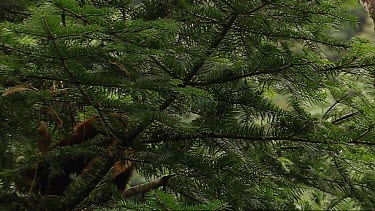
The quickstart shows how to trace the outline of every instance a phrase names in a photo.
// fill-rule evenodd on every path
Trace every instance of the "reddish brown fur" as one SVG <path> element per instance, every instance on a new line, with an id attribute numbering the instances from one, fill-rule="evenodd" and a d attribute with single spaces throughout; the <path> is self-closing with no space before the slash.
<path id="1" fill-rule="evenodd" d="M 69 174 L 72 173 L 85 174 L 92 165 L 93 162 L 97 162 L 99 158 L 95 158 L 90 161 L 85 159 L 73 159 L 68 161 L 67 165 L 64 166 L 64 174 L 58 175 L 51 179 L 49 177 L 49 170 L 44 166 L 43 168 L 37 167 L 34 169 L 30 169 L 32 173 L 24 172 L 23 175 L 28 182 L 32 181 L 35 191 L 40 191 L 44 195 L 62 195 L 66 188 L 70 182 Z M 80 144 L 92 138 L 101 133 L 101 131 L 97 128 L 101 123 L 97 117 L 91 117 L 74 127 L 73 132 L 67 137 L 55 144 L 58 146 L 63 147 L 63 146 Z M 124 190 L 132 174 L 133 168 L 133 163 L 129 161 L 121 161 L 117 160 L 114 164 L 112 171 L 112 178 L 119 190 Z M 44 154 L 49 152 L 51 141 L 51 136 L 48 131 L 47 123 L 42 121 L 37 129 L 40 136 L 38 143 L 39 150 Z M 114 147 L 108 147 L 107 152 L 109 155 L 114 153 Z M 125 125 L 126 123 L 123 117 L 114 115 Z M 118 140 L 114 139 L 111 145 L 116 145 Z"/>
<path id="2" fill-rule="evenodd" d="M 46 122 L 42 121 L 41 121 L 38 128 L 37 127 L 38 134 L 39 132 L 38 145 L 39 151 L 43 154 L 44 154 L 48 153 L 50 146 L 50 145 L 52 141 L 50 133 L 48 131 L 48 126 Z"/>
<path id="3" fill-rule="evenodd" d="M 126 189 L 126 185 L 127 185 L 133 172 L 134 166 L 132 162 L 128 160 L 124 161 L 120 161 L 118 160 L 114 165 L 112 171 L 112 178 L 114 181 L 117 187 L 120 191 L 124 191 Z"/>
<path id="4" fill-rule="evenodd" d="M 83 143 L 83 142 L 94 137 L 100 133 L 101 132 L 97 129 L 98 119 L 97 117 L 91 117 L 74 127 L 73 132 L 72 134 L 60 141 L 56 144 L 57 146 L 74 145 Z"/>

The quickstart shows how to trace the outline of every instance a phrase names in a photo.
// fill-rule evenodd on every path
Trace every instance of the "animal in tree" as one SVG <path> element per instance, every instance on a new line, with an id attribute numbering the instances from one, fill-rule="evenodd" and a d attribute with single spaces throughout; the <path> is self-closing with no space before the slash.
<path id="1" fill-rule="evenodd" d="M 33 191 L 42 195 L 63 195 L 66 189 L 72 181 L 69 174 L 83 174 L 90 169 L 94 162 L 98 162 L 100 158 L 89 159 L 83 156 L 78 156 L 67 160 L 62 167 L 62 174 L 58 174 L 51 177 L 49 167 L 42 162 L 23 171 L 21 174 L 27 185 L 30 186 Z M 71 134 L 56 143 L 52 143 L 51 136 L 48 130 L 47 122 L 41 121 L 37 130 L 39 137 L 37 144 L 40 152 L 44 155 L 48 154 L 51 148 L 69 146 L 81 144 L 103 132 L 99 129 L 102 124 L 99 117 L 95 116 L 90 118 L 75 126 Z M 112 180 L 120 191 L 124 191 L 133 171 L 133 163 L 128 160 L 116 159 L 114 163 L 111 174 Z M 117 140 L 113 139 L 111 145 L 116 145 Z M 107 150 L 109 156 L 111 152 L 110 146 Z"/>
<path id="2" fill-rule="evenodd" d="M 371 18 L 372 18 L 374 22 L 375 20 L 375 0 L 360 0 L 360 2 L 362 5 L 366 10 L 369 14 Z"/>

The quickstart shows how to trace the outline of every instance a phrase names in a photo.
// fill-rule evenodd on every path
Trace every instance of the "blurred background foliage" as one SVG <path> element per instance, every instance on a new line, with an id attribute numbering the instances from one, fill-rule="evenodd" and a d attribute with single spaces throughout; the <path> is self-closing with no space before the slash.
<path id="1" fill-rule="evenodd" d="M 351 25 L 343 23 L 341 26 L 339 26 L 337 31 L 327 32 L 333 35 L 338 38 L 349 40 L 355 37 L 363 38 L 368 40 L 375 45 L 375 36 L 374 23 L 368 14 L 362 6 L 359 3 L 357 6 L 348 11 L 348 12 L 358 17 L 358 25 L 356 26 Z M 317 116 L 322 116 L 329 107 L 335 102 L 332 96 L 327 92 L 327 96 L 326 103 L 322 105 L 310 105 L 305 107 L 312 115 Z M 269 99 L 271 99 L 279 106 L 287 110 L 288 106 L 286 99 L 287 96 L 280 95 L 270 89 L 269 92 L 265 93 Z M 340 58 L 340 54 L 336 51 L 332 51 L 328 48 L 322 46 L 327 57 L 333 60 Z M 359 81 L 353 82 L 359 86 L 358 88 L 363 90 L 363 92 L 367 92 L 366 88 Z"/>

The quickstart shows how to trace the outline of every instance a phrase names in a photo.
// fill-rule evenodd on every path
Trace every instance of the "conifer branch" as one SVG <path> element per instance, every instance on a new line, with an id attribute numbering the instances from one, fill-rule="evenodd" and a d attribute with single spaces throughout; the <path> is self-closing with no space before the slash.
<path id="1" fill-rule="evenodd" d="M 359 195 L 359 193 L 357 193 L 357 190 L 352 183 L 348 177 L 347 173 L 342 171 L 342 169 L 340 165 L 337 160 L 336 156 L 331 155 L 331 156 L 333 159 L 333 161 L 335 165 L 336 169 L 339 173 L 345 184 L 346 182 L 347 186 L 352 190 L 350 192 L 355 194 L 353 195 Z"/>
<path id="2" fill-rule="evenodd" d="M 46 0 L 47 4 L 36 5 L 28 19 L 20 23 L 24 16 L 11 13 L 0 15 L 2 19 L 14 21 L 1 27 L 0 60 L 0 88 L 5 93 L 1 100 L 4 140 L 3 160 L 8 161 L 8 150 L 22 153 L 26 158 L 17 159 L 17 165 L 3 163 L 6 169 L 28 167 L 21 173 L 20 183 L 9 170 L 0 171 L 1 179 L 6 179 L 0 194 L 17 191 L 23 195 L 36 195 L 32 209 L 103 209 L 117 192 L 108 186 L 110 182 L 123 192 L 119 193 L 125 199 L 110 206 L 115 209 L 194 209 L 213 210 L 224 202 L 233 210 L 260 209 L 277 210 L 280 206 L 303 209 L 310 205 L 305 203 L 306 199 L 317 206 L 327 208 L 326 192 L 334 202 L 328 204 L 330 209 L 349 208 L 372 210 L 375 190 L 371 185 L 371 176 L 375 167 L 371 160 L 375 124 L 372 118 L 372 86 L 366 86 L 373 77 L 374 57 L 369 43 L 332 36 L 328 31 L 338 29 L 334 24 L 344 20 L 355 23 L 346 12 L 351 0 L 345 0 L 341 6 L 329 1 L 259 0 L 248 1 L 220 0 L 195 1 L 157 0 L 114 1 L 92 0 Z M 76 147 L 56 147 L 45 156 L 29 156 L 29 144 L 23 147 L 24 140 L 34 137 L 36 120 L 40 122 L 37 133 L 47 139 L 64 137 L 69 122 L 74 130 L 69 137 L 75 137 L 83 129 L 83 143 Z M 343 93 L 330 106 L 322 105 L 326 111 L 318 121 L 310 115 L 305 103 L 318 103 L 327 98 L 319 90 L 332 88 L 332 84 L 342 80 L 348 83 L 341 83 L 333 89 Z M 139 174 L 155 178 L 125 190 L 133 169 L 133 163 Z M 132 196 L 147 193 L 167 186 L 169 193 L 155 195 L 141 204 L 133 203 Z M 91 120 L 76 125 L 75 117 L 87 114 L 96 116 Z M 365 95 L 350 95 L 345 90 L 358 86 L 364 89 Z M 334 53 L 339 59 L 331 61 L 323 45 L 340 53 Z M 10 8 L 14 5 L 34 6 L 27 2 L 13 4 L 11 0 L 6 0 L 5 6 Z M 129 117 L 128 121 L 111 122 L 124 114 Z M 186 200 L 204 204 L 185 207 Z M 158 172 L 168 171 L 171 175 L 159 176 Z M 117 117 L 106 118 L 111 112 L 116 112 Z M 343 103 L 350 107 L 349 111 L 339 106 Z M 35 86 L 40 92 L 27 92 Z M 97 125 L 92 136 L 87 132 Z M 127 78 L 126 66 L 132 72 Z M 38 147 L 40 152 L 45 152 L 46 148 Z M 66 127 L 56 128 L 64 122 Z M 117 134 L 122 140 L 115 140 Z M 54 127 L 49 131 L 47 125 Z"/>
<path id="3" fill-rule="evenodd" d="M 367 143 L 373 145 L 375 145 L 375 142 L 371 143 L 365 142 L 359 142 L 360 138 L 361 139 L 372 131 L 375 127 L 375 123 L 371 124 L 373 125 L 369 125 L 371 126 L 364 132 L 354 140 L 350 143 L 358 144 L 356 143 Z"/>
<path id="4" fill-rule="evenodd" d="M 210 138 L 229 139 L 240 139 L 250 141 L 287 141 L 298 142 L 307 143 L 320 144 L 324 144 L 327 142 L 321 141 L 314 141 L 306 139 L 301 138 L 285 137 L 254 137 L 248 136 L 234 135 L 216 134 L 207 134 L 207 137 Z"/>
<path id="5" fill-rule="evenodd" d="M 4 48 L 4 49 L 13 51 L 15 52 L 24 54 L 30 56 L 32 55 L 32 52 L 26 51 L 18 48 L 14 48 L 3 44 L 0 44 L 0 47 Z M 45 58 L 54 59 L 58 60 L 60 58 L 51 56 L 45 55 L 40 55 Z"/>
<path id="6" fill-rule="evenodd" d="M 177 74 L 172 71 L 168 70 L 168 68 L 166 67 L 154 57 L 152 56 L 150 57 L 153 62 L 160 67 L 160 69 L 167 73 L 169 75 L 173 78 L 175 79 L 179 79 L 180 78 Z"/>
<path id="7" fill-rule="evenodd" d="M 333 120 L 331 123 L 335 124 L 339 124 L 339 122 L 340 122 L 347 119 L 352 117 L 360 113 L 358 112 L 353 112 L 349 113 L 343 116 L 338 118 L 338 119 Z"/>
<path id="8" fill-rule="evenodd" d="M 53 1 L 48 1 L 50 2 L 56 6 L 58 8 L 62 10 L 62 11 L 67 13 L 78 19 L 79 19 L 85 24 L 87 24 L 87 19 L 83 16 L 76 13 L 75 12 L 68 9 L 59 5 Z"/>
<path id="9" fill-rule="evenodd" d="M 125 88 L 127 87 L 120 85 L 122 84 L 112 84 L 114 85 L 109 84 L 105 84 L 97 82 L 91 81 L 74 81 L 69 79 L 43 75 L 44 76 L 38 75 L 20 75 L 20 77 L 23 77 L 33 79 L 39 79 L 55 81 L 60 81 L 73 84 L 77 84 L 77 83 L 81 85 L 98 86 L 102 87 L 115 88 Z"/>
<path id="10" fill-rule="evenodd" d="M 191 71 L 187 74 L 183 80 L 183 82 L 184 86 L 188 85 L 191 80 L 202 67 L 207 58 L 211 56 L 220 44 L 229 31 L 236 20 L 238 16 L 237 12 L 232 14 L 230 15 L 228 20 L 226 24 L 224 24 L 222 29 L 221 31 L 216 37 L 211 44 L 207 49 L 207 50 L 202 57 L 193 67 Z"/>
<path id="11" fill-rule="evenodd" d="M 59 59 L 63 68 L 66 73 L 71 79 L 82 95 L 97 111 L 99 115 L 100 118 L 105 126 L 109 131 L 112 136 L 118 138 L 116 139 L 121 140 L 116 134 L 116 133 L 110 125 L 106 121 L 100 105 L 98 102 L 94 102 L 91 98 L 86 92 L 83 88 L 80 83 L 75 77 L 68 66 L 67 65 L 65 60 L 59 49 L 59 48 L 56 43 L 55 38 L 52 34 L 52 33 L 49 27 L 45 18 L 46 17 L 42 17 L 42 19 L 48 35 L 48 37 L 51 41 L 60 59 Z"/>
<path id="12" fill-rule="evenodd" d="M 200 135 L 188 137 L 185 139 L 204 138 L 211 138 L 228 139 L 232 139 L 252 141 L 288 141 L 305 143 L 318 144 L 327 144 L 327 141 L 314 141 L 302 138 L 284 137 L 256 137 L 235 135 L 215 134 L 208 134 L 204 135 Z M 374 143 L 370 142 L 363 142 L 357 141 L 369 133 L 374 127 L 375 129 L 375 124 L 374 124 L 367 130 L 355 140 L 350 142 L 347 142 L 347 144 L 355 144 L 372 146 L 375 145 L 375 141 Z M 330 141 L 330 143 L 343 143 L 341 142 L 334 142 Z"/>
<path id="13" fill-rule="evenodd" d="M 203 66 L 206 59 L 211 56 L 214 51 L 215 51 L 222 41 L 232 27 L 238 16 L 237 12 L 236 13 L 231 14 L 228 21 L 223 26 L 222 30 L 218 33 L 216 37 L 208 48 L 204 55 L 193 67 L 191 71 L 187 74 L 183 80 L 183 84 L 180 86 L 184 87 L 188 85 L 190 81 L 196 74 L 201 68 Z M 165 100 L 161 106 L 159 108 L 160 111 L 163 111 L 169 107 L 174 101 L 177 97 L 176 94 L 173 93 L 169 98 Z M 145 128 L 139 127 L 129 138 L 129 143 L 133 140 L 146 129 L 147 125 Z"/>
<path id="14" fill-rule="evenodd" d="M 336 100 L 336 102 L 328 108 L 326 112 L 322 115 L 321 119 L 324 119 L 333 108 L 340 103 L 346 98 L 350 96 L 352 93 L 353 92 L 349 92 L 347 93 L 340 98 L 341 99 Z"/>
<path id="15" fill-rule="evenodd" d="M 235 8 L 226 0 L 218 0 L 227 6 L 234 11 L 235 11 Z"/>
<path id="16" fill-rule="evenodd" d="M 206 86 L 225 83 L 241 80 L 239 79 L 242 79 L 254 76 L 261 75 L 269 74 L 280 73 L 291 68 L 308 65 L 309 64 L 311 64 L 311 62 L 307 62 L 305 63 L 299 63 L 286 65 L 277 69 L 270 70 L 266 70 L 254 71 L 257 69 L 255 69 L 249 73 L 240 75 L 220 78 L 209 81 L 195 82 L 190 82 L 189 85 L 194 86 Z"/>
<path id="17" fill-rule="evenodd" d="M 0 9 L 1 9 L 0 11 L 4 11 L 12 14 L 19 15 L 27 17 L 29 17 L 31 14 L 27 12 L 23 11 L 19 11 L 5 7 L 1 7 Z"/>
<path id="18" fill-rule="evenodd" d="M 155 189 L 162 186 L 166 186 L 170 178 L 174 177 L 175 175 L 176 174 L 171 174 L 169 175 L 163 176 L 159 178 L 149 182 L 132 187 L 127 189 L 123 192 L 122 196 L 126 198 L 127 197 L 133 196 L 141 193 L 145 193 L 153 189 Z"/>
<path id="19" fill-rule="evenodd" d="M 364 68 L 371 67 L 375 66 L 375 63 L 360 64 L 348 65 L 353 62 L 355 61 L 352 61 L 352 62 L 342 65 L 335 66 L 320 70 L 319 71 L 325 72 L 338 70 L 349 69 Z"/>

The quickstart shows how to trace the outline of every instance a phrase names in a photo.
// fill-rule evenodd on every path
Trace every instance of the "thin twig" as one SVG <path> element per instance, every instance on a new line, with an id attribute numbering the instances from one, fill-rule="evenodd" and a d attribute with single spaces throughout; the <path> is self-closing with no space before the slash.
<path id="1" fill-rule="evenodd" d="M 349 143 L 355 143 L 353 144 L 362 143 L 367 143 L 369 142 L 359 142 L 360 138 L 361 139 L 369 133 L 375 128 L 375 123 L 373 123 L 367 130 L 354 140 L 351 142 Z M 375 141 L 374 143 L 369 143 L 370 144 L 371 144 L 375 145 Z"/>
<path id="2" fill-rule="evenodd" d="M 349 91 L 348 93 L 347 93 L 339 99 L 337 100 L 336 101 L 333 105 L 328 108 L 328 109 L 321 118 L 321 120 L 325 118 L 328 113 L 338 104 L 341 103 L 342 99 L 343 101 L 344 99 L 352 94 L 353 93 Z"/>
<path id="3" fill-rule="evenodd" d="M 339 118 L 334 120 L 330 123 L 337 124 L 342 121 L 352 117 L 360 113 L 358 112 L 353 112 L 349 113 Z"/>

